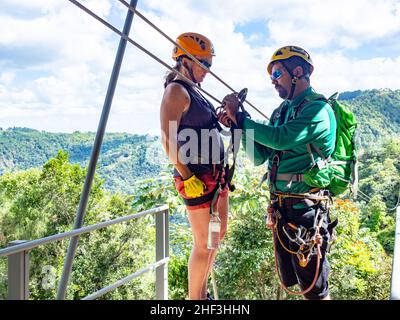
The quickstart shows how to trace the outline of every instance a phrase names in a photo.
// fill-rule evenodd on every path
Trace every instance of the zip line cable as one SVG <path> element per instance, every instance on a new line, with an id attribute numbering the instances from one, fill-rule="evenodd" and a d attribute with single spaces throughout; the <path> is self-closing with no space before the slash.
<path id="1" fill-rule="evenodd" d="M 400 187 L 399 190 L 398 199 L 397 203 L 394 208 L 388 209 L 386 210 L 391 211 L 392 211 L 396 210 L 400 203 Z"/>
<path id="2" fill-rule="evenodd" d="M 77 1 L 75 0 L 68 0 L 97 20 L 116 33 L 121 37 L 145 53 L 161 64 L 167 68 L 171 71 L 175 72 L 184 78 L 193 86 L 194 86 L 205 94 L 209 97 L 217 102 L 222 106 L 222 102 L 218 99 L 196 84 L 181 73 L 181 72 L 177 71 L 155 55 L 127 36 L 120 31 L 112 25 L 97 15 L 92 11 Z"/>
<path id="3" fill-rule="evenodd" d="M 361 196 L 362 200 L 369 202 L 373 199 L 372 198 L 364 193 L 360 190 L 358 190 L 359 195 Z M 400 188 L 399 191 L 397 203 L 394 208 L 388 208 L 385 210 L 389 211 L 393 211 L 397 209 L 397 208 L 400 204 Z"/>
<path id="4" fill-rule="evenodd" d="M 142 14 L 134 7 L 130 5 L 124 0 L 117 0 L 120 2 L 125 6 L 131 11 L 133 12 L 149 25 L 156 30 L 168 40 L 173 44 L 183 51 L 199 66 L 205 70 L 234 93 L 238 93 L 234 89 L 225 82 L 211 70 L 203 65 L 200 61 L 170 37 L 159 28 Z M 257 108 L 247 100 L 245 100 L 245 104 L 246 103 L 268 120 L 269 120 L 269 118 Z"/>
<path id="5" fill-rule="evenodd" d="M 370 202 L 370 199 L 365 196 L 361 193 L 359 192 L 361 191 L 358 191 L 357 198 L 361 198 L 359 199 L 365 201 L 368 203 Z"/>
<path id="6" fill-rule="evenodd" d="M 360 194 L 365 198 L 369 200 L 367 201 L 371 201 L 373 199 L 371 197 L 362 192 L 363 191 L 358 190 L 359 193 L 360 191 Z"/>

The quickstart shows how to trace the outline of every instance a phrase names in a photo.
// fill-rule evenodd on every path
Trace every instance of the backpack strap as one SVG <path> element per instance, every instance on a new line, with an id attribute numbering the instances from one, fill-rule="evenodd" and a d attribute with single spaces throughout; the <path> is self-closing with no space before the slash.
<path id="1" fill-rule="evenodd" d="M 333 164 L 332 160 L 331 162 L 331 156 L 328 156 L 327 159 L 319 148 L 318 148 L 316 144 L 312 143 L 308 144 L 306 146 L 312 162 L 312 166 L 313 166 L 317 165 L 320 169 L 324 167 L 327 163 L 329 163 Z M 315 161 L 312 150 L 313 148 L 319 156 L 324 160 L 316 162 Z M 342 163 L 340 163 L 341 164 L 346 164 L 346 162 Z M 335 164 L 339 164 L 339 163 L 334 163 Z"/>
<path id="2" fill-rule="evenodd" d="M 328 101 L 329 102 L 335 100 L 337 100 L 339 94 L 337 93 L 339 92 L 337 92 L 333 94 L 327 99 Z"/>
<path id="3" fill-rule="evenodd" d="M 301 103 L 297 106 L 295 113 L 295 118 L 296 118 L 305 106 L 309 103 L 316 101 L 323 101 L 327 103 L 329 103 L 329 99 L 330 99 L 334 96 L 332 96 L 328 99 L 326 99 L 324 95 L 315 93 L 305 97 Z"/>

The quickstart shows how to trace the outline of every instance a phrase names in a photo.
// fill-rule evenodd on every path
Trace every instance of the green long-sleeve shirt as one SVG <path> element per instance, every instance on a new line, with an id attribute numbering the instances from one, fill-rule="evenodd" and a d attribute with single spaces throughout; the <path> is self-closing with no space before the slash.
<path id="1" fill-rule="evenodd" d="M 248 156 L 253 161 L 255 165 L 260 165 L 269 160 L 268 165 L 268 170 L 271 170 L 272 162 L 271 160 L 277 151 L 287 151 L 282 154 L 277 173 L 303 173 L 312 166 L 312 162 L 309 154 L 306 145 L 312 143 L 316 145 L 327 158 L 334 151 L 336 134 L 336 122 L 334 112 L 328 103 L 320 100 L 304 103 L 299 112 L 297 107 L 302 104 L 305 98 L 317 93 L 310 86 L 292 101 L 286 100 L 273 112 L 269 124 L 258 123 L 246 117 L 243 123 L 243 131 L 242 142 Z M 311 187 L 302 182 L 293 182 L 289 187 L 287 181 L 276 181 L 276 190 L 284 192 L 299 193 L 307 192 Z M 321 158 L 314 152 L 314 159 L 317 161 Z M 254 143 L 253 147 L 249 145 L 252 141 Z"/>

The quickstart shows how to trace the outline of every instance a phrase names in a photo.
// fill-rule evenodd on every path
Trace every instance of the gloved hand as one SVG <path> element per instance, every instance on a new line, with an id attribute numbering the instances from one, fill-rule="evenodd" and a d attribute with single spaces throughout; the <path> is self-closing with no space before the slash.
<path id="1" fill-rule="evenodd" d="M 237 112 L 235 116 L 236 116 L 236 125 L 235 130 L 236 128 L 243 129 L 243 123 L 245 118 L 251 118 L 250 114 L 246 111 L 242 111 L 244 112 Z"/>
<path id="2" fill-rule="evenodd" d="M 223 102 L 223 106 L 227 116 L 228 116 L 230 120 L 232 120 L 236 125 L 236 114 L 239 110 L 239 101 L 236 93 L 232 93 L 224 97 Z"/>
<path id="3" fill-rule="evenodd" d="M 206 186 L 203 181 L 198 178 L 193 174 L 192 176 L 185 180 L 183 180 L 184 187 L 186 195 L 191 198 L 195 198 L 199 197 L 203 195 L 205 190 L 206 190 Z"/>

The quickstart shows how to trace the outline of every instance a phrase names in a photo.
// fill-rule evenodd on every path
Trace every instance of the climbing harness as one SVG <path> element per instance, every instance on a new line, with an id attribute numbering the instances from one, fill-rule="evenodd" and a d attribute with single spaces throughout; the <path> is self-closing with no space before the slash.
<path id="1" fill-rule="evenodd" d="M 271 194 L 271 203 L 267 210 L 266 221 L 266 226 L 273 232 L 273 240 L 275 263 L 275 268 L 281 285 L 284 290 L 290 294 L 297 295 L 304 295 L 313 289 L 318 278 L 322 256 L 321 247 L 323 243 L 323 239 L 320 231 L 325 217 L 328 213 L 329 204 L 331 200 L 329 193 L 324 190 L 310 190 L 310 193 L 296 194 L 277 192 Z M 316 254 L 316 264 L 314 277 L 309 287 L 299 292 L 293 291 L 287 288 L 284 284 L 279 270 L 277 254 L 277 240 L 282 248 L 289 253 L 296 256 L 300 267 L 305 268 L 310 261 L 312 256 Z M 282 209 L 288 206 L 292 206 L 296 199 L 306 199 L 312 202 L 316 207 L 316 211 L 313 226 L 309 228 L 286 221 L 282 213 Z M 281 237 L 280 232 L 292 243 L 297 245 L 298 250 L 294 251 L 287 247 Z M 337 221 L 337 220 L 329 224 L 328 229 L 336 227 Z M 321 202 L 325 202 L 325 210 L 321 210 Z M 326 247 L 328 252 L 332 241 Z M 288 204 L 284 203 L 289 200 Z"/>
<path id="2" fill-rule="evenodd" d="M 231 192 L 235 191 L 235 186 L 231 183 L 236 165 L 237 154 L 239 150 L 242 131 L 237 128 L 231 121 L 229 121 L 230 129 L 230 140 L 229 145 L 226 152 L 224 161 L 225 165 L 225 174 L 226 172 L 225 184 L 227 184 Z M 239 107 L 241 111 L 247 113 L 243 105 L 246 100 L 248 89 L 244 87 L 238 94 Z M 217 118 L 219 114 L 224 113 L 224 106 L 222 105 L 216 108 L 216 112 Z M 232 154 L 232 164 L 233 165 L 229 166 L 229 154 Z"/>
<path id="3" fill-rule="evenodd" d="M 213 175 L 215 175 L 217 170 L 217 183 L 216 187 L 213 192 L 212 200 L 210 208 L 210 214 L 213 215 L 214 213 L 214 206 L 218 199 L 220 192 L 227 186 L 232 193 L 235 189 L 235 187 L 232 183 L 233 176 L 235 170 L 237 154 L 239 150 L 241 134 L 235 136 L 235 131 L 236 127 L 231 125 L 230 132 L 230 136 L 231 136 L 229 145 L 225 153 L 225 157 L 222 165 L 214 165 L 213 170 Z M 238 93 L 239 107 L 244 111 L 243 103 L 247 96 L 248 89 L 244 88 Z M 223 112 L 223 106 L 219 106 L 215 111 L 215 116 L 218 117 L 218 113 Z M 229 166 L 229 154 L 232 154 L 232 164 L 233 165 Z M 222 177 L 222 170 L 225 174 L 224 177 L 224 181 L 225 182 L 221 183 Z M 224 130 L 219 126 L 220 131 Z M 195 199 L 188 199 L 191 200 L 197 200 Z"/>

